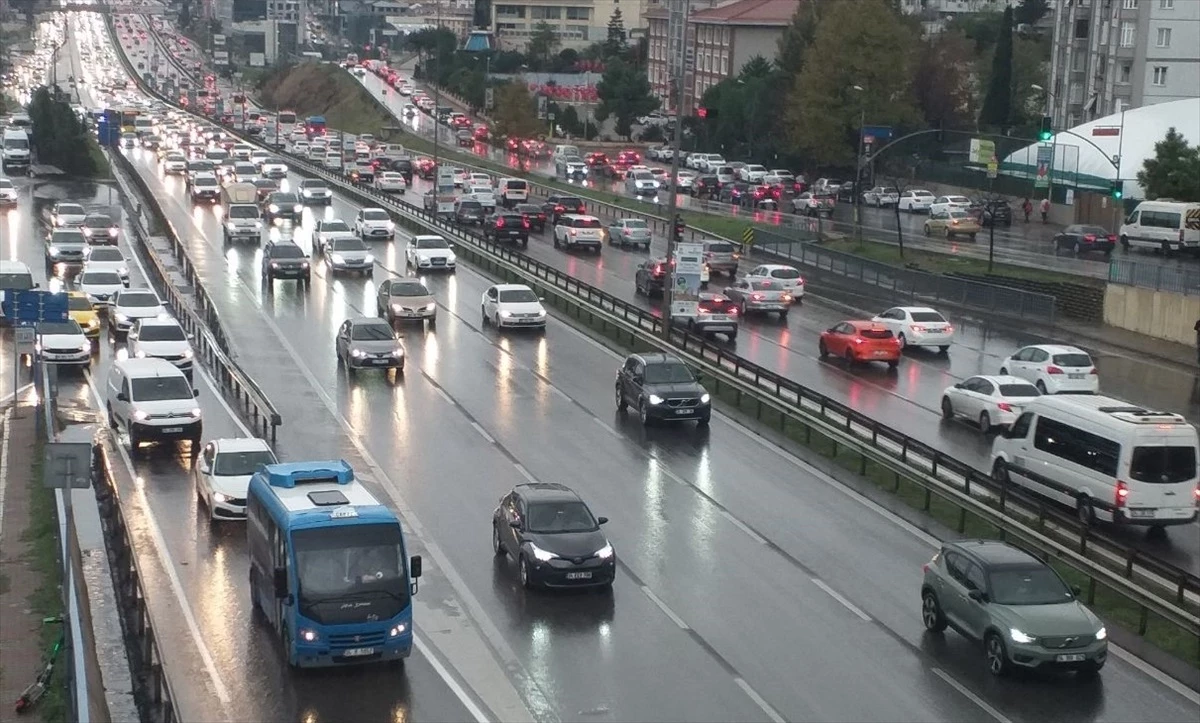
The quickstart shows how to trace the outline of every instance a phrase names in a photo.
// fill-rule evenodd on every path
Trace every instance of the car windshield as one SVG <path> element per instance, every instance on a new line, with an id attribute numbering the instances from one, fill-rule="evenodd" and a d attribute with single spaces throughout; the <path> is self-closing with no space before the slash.
<path id="1" fill-rule="evenodd" d="M 272 198 L 272 203 L 283 205 L 288 204 L 297 204 L 297 198 L 294 194 L 288 193 L 275 193 Z"/>
<path id="2" fill-rule="evenodd" d="M 237 164 L 235 167 L 235 172 L 240 175 L 252 175 L 258 171 L 253 164 Z"/>
<path id="3" fill-rule="evenodd" d="M 388 220 L 389 216 L 387 212 L 382 210 L 369 211 L 363 211 L 363 220 L 375 221 Z"/>
<path id="4" fill-rule="evenodd" d="M 481 203 L 477 201 L 460 201 L 460 210 L 470 210 L 474 211 L 483 209 Z"/>
<path id="5" fill-rule="evenodd" d="M 646 222 L 642 220 L 630 219 L 621 221 L 621 225 L 626 229 L 645 229 L 649 227 Z"/>
<path id="6" fill-rule="evenodd" d="M 1140 482 L 1155 484 L 1176 484 L 1195 480 L 1197 475 L 1197 452 L 1195 446 L 1140 446 L 1133 449 L 1130 466 L 1130 477 Z"/>
<path id="7" fill-rule="evenodd" d="M 71 335 L 82 334 L 82 331 L 77 322 L 71 320 L 63 322 L 42 322 L 37 324 L 37 332 L 41 335 Z"/>
<path id="8" fill-rule="evenodd" d="M 508 289 L 499 291 L 499 301 L 507 303 L 528 303 L 537 302 L 538 298 L 532 290 L 526 289 Z"/>
<path id="9" fill-rule="evenodd" d="M 112 226 L 112 221 L 110 217 L 105 215 L 89 215 L 85 220 L 83 225 L 92 228 L 97 228 Z"/>
<path id="10" fill-rule="evenodd" d="M 960 220 L 968 218 L 969 216 L 967 213 L 959 210 L 950 210 L 947 214 L 948 218 L 955 220 Z"/>
<path id="11" fill-rule="evenodd" d="M 297 571 L 299 603 L 305 615 L 319 622 L 361 622 L 367 619 L 390 619 L 409 605 L 409 588 L 405 564 L 405 556 L 399 524 L 389 523 L 329 526 L 295 531 L 292 535 Z M 356 617 L 346 617 L 346 609 L 351 609 Z M 355 600 L 351 605 L 341 601 L 348 599 Z"/>
<path id="12" fill-rule="evenodd" d="M 1003 397 L 1033 397 L 1040 396 L 1040 392 L 1034 385 L 1026 384 L 998 384 L 1000 395 Z"/>
<path id="13" fill-rule="evenodd" d="M 354 325 L 351 330 L 351 339 L 358 341 L 377 341 L 390 340 L 394 338 L 394 333 L 390 325 L 383 323 L 366 323 Z"/>
<path id="14" fill-rule="evenodd" d="M 274 247 L 270 256 L 273 258 L 306 258 L 303 250 L 292 244 L 283 244 Z"/>
<path id="15" fill-rule="evenodd" d="M 59 204 L 57 208 L 57 213 L 60 215 L 84 215 L 84 210 L 81 206 L 74 204 Z"/>
<path id="16" fill-rule="evenodd" d="M 662 384 L 685 383 L 694 382 L 694 377 L 690 369 L 684 364 L 677 362 L 651 364 L 646 366 L 644 376 L 644 382 L 648 384 Z"/>
<path id="17" fill-rule="evenodd" d="M 724 254 L 733 252 L 734 248 L 731 244 L 725 243 L 711 243 L 707 245 L 707 251 L 714 253 L 719 253 Z"/>
<path id="18" fill-rule="evenodd" d="M 138 337 L 140 341 L 160 342 L 161 341 L 187 341 L 186 335 L 182 328 L 176 324 L 155 324 L 153 325 L 144 325 L 139 329 Z"/>
<path id="19" fill-rule="evenodd" d="M 442 249 L 449 248 L 448 242 L 441 238 L 415 238 L 415 245 L 417 249 Z"/>
<path id="20" fill-rule="evenodd" d="M 88 253 L 88 258 L 89 262 L 123 262 L 124 258 L 122 253 L 118 248 L 106 246 L 92 246 Z"/>
<path id="21" fill-rule="evenodd" d="M 196 186 L 214 186 L 218 185 L 217 181 L 214 177 L 208 176 L 203 176 L 195 179 L 193 183 Z"/>
<path id="22" fill-rule="evenodd" d="M 1053 355 L 1052 360 L 1055 365 L 1066 367 L 1092 367 L 1093 363 L 1089 355 L 1085 353 L 1064 353 Z"/>
<path id="23" fill-rule="evenodd" d="M 269 450 L 252 450 L 237 452 L 226 452 L 217 454 L 213 462 L 212 473 L 218 476 L 246 476 L 254 474 L 260 464 L 273 464 L 277 461 L 275 455 Z"/>
<path id="24" fill-rule="evenodd" d="M 390 296 L 407 297 L 427 296 L 431 294 L 426 287 L 422 283 L 415 281 L 396 281 L 391 284 L 390 291 Z"/>
<path id="25" fill-rule="evenodd" d="M 327 186 L 323 180 L 308 179 L 301 183 L 301 187 L 305 189 L 327 189 Z"/>
<path id="26" fill-rule="evenodd" d="M 71 295 L 68 300 L 68 305 L 69 311 L 91 311 L 92 307 L 91 304 L 85 296 L 77 296 Z"/>
<path id="27" fill-rule="evenodd" d="M 122 285 L 121 279 L 117 273 L 113 272 L 88 272 L 81 275 L 80 279 L 80 283 L 84 285 L 118 286 Z"/>
<path id="28" fill-rule="evenodd" d="M 928 311 L 915 311 L 911 312 L 912 321 L 926 323 L 944 323 L 946 320 L 940 313 Z"/>
<path id="29" fill-rule="evenodd" d="M 800 273 L 798 270 L 791 268 L 784 268 L 780 269 L 772 269 L 770 276 L 777 279 L 795 279 L 800 278 Z"/>
<path id="30" fill-rule="evenodd" d="M 131 380 L 132 388 L 132 400 L 142 402 L 190 399 L 195 397 L 188 382 L 180 373 L 181 376 L 135 378 Z"/>
<path id="31" fill-rule="evenodd" d="M 750 282 L 751 289 L 756 290 L 770 291 L 775 290 L 783 290 L 784 287 L 779 283 L 771 280 L 757 280 Z"/>
<path id="32" fill-rule="evenodd" d="M 1067 602 L 1074 599 L 1073 593 L 1051 569 L 1044 567 L 1009 567 L 997 569 L 989 574 L 989 585 L 991 600 L 994 604 L 1015 606 L 1028 605 L 1047 605 Z"/>
<path id="33" fill-rule="evenodd" d="M 601 222 L 597 219 L 593 218 L 579 218 L 571 226 L 578 228 L 601 228 L 602 226 Z"/>
<path id="34" fill-rule="evenodd" d="M 123 307 L 144 308 L 157 306 L 161 303 L 155 295 L 148 293 L 127 293 L 121 293 L 117 302 L 118 306 Z"/>
<path id="35" fill-rule="evenodd" d="M 258 218 L 259 214 L 257 207 L 250 205 L 234 205 L 229 208 L 229 214 L 230 218 L 249 219 Z"/>
<path id="36" fill-rule="evenodd" d="M 68 231 L 55 231 L 51 240 L 53 244 L 85 244 L 86 240 L 81 232 L 74 230 Z"/>
<path id="37" fill-rule="evenodd" d="M 332 249 L 336 251 L 364 251 L 368 248 L 364 242 L 357 237 L 351 236 L 339 237 L 333 239 L 329 242 Z"/>
<path id="38" fill-rule="evenodd" d="M 350 227 L 343 221 L 337 220 L 323 222 L 319 231 L 320 233 L 343 232 L 350 232 Z"/>
<path id="39" fill-rule="evenodd" d="M 578 501 L 566 501 L 562 502 L 552 502 L 534 503 L 529 506 L 527 514 L 527 530 L 535 534 L 548 534 L 590 532 L 598 529 L 598 525 L 587 506 Z"/>

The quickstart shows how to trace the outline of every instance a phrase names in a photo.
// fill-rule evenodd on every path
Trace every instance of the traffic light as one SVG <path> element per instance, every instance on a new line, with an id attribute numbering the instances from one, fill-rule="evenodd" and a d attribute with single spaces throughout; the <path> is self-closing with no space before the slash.
<path id="1" fill-rule="evenodd" d="M 683 219 L 681 215 L 676 215 L 673 226 L 673 238 L 674 242 L 678 243 L 683 241 L 683 235 L 686 227 Z"/>
<path id="2" fill-rule="evenodd" d="M 1110 189 L 1111 197 L 1115 200 L 1122 200 L 1123 196 L 1123 181 L 1119 179 L 1114 179 L 1111 183 L 1111 191 Z"/>
<path id="3" fill-rule="evenodd" d="M 1052 140 L 1054 133 L 1052 127 L 1052 118 L 1049 116 L 1042 116 L 1039 134 L 1039 141 L 1047 142 Z"/>
<path id="4" fill-rule="evenodd" d="M 708 109 L 704 107 L 699 107 L 697 110 L 697 117 L 703 119 L 707 117 L 708 113 Z"/>

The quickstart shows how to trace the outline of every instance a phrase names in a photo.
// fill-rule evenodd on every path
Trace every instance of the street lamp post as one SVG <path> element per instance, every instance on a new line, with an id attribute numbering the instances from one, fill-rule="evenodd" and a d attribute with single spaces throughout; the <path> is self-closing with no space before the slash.
<path id="1" fill-rule="evenodd" d="M 434 90 L 435 107 L 432 115 L 433 125 L 433 140 L 434 144 L 433 155 L 435 190 L 436 195 L 436 183 L 439 175 L 439 145 L 440 131 L 438 113 L 438 109 L 440 105 L 440 87 L 437 76 L 437 70 L 431 73 L 430 80 Z M 440 36 L 442 0 L 435 0 L 437 5 L 436 16 L 436 26 L 433 51 L 431 61 L 440 66 L 439 55 L 440 45 L 439 40 Z"/>
<path id="2" fill-rule="evenodd" d="M 865 105 L 860 101 L 860 122 L 858 130 L 858 142 L 856 155 L 855 176 L 853 181 L 854 203 L 854 220 L 857 238 L 861 243 L 862 237 L 862 226 L 861 203 L 862 196 L 861 187 L 864 147 L 865 117 Z M 864 89 L 860 85 L 855 85 L 851 88 L 860 93 L 865 93 Z"/>

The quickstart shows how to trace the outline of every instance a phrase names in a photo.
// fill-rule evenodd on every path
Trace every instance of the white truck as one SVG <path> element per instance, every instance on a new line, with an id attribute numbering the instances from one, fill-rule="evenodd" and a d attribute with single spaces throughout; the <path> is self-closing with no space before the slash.
<path id="1" fill-rule="evenodd" d="M 222 189 L 222 203 L 224 208 L 223 237 L 226 244 L 246 239 L 260 243 L 263 226 L 260 209 L 257 203 L 257 187 L 251 183 L 231 183 Z"/>
<path id="2" fill-rule="evenodd" d="M 456 204 L 459 199 L 453 174 L 440 173 L 436 188 L 425 192 L 423 199 L 423 207 L 426 212 L 439 216 L 451 216 L 455 214 Z"/>

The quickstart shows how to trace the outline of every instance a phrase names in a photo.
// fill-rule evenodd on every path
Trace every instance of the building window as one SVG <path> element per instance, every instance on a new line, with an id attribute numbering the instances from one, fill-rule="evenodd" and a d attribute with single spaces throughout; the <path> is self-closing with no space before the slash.
<path id="1" fill-rule="evenodd" d="M 1089 20 L 1085 18 L 1076 19 L 1074 37 L 1076 39 L 1084 39 L 1088 38 L 1089 28 Z"/>
<path id="2" fill-rule="evenodd" d="M 1083 97 L 1083 86 L 1077 82 L 1070 85 L 1069 102 L 1073 104 L 1077 104 L 1082 103 Z"/>
<path id="3" fill-rule="evenodd" d="M 1121 27 L 1121 36 L 1120 47 L 1131 47 L 1135 44 L 1136 34 L 1136 27 L 1134 23 L 1130 22 L 1122 22 Z"/>
<path id="4" fill-rule="evenodd" d="M 1157 31 L 1157 47 L 1162 48 L 1166 48 L 1170 47 L 1171 39 L 1171 28 L 1159 28 Z"/>
<path id="5" fill-rule="evenodd" d="M 1119 70 L 1119 82 L 1124 83 L 1130 83 L 1131 79 L 1132 63 L 1122 63 Z"/>
<path id="6" fill-rule="evenodd" d="M 1152 84 L 1156 86 L 1165 86 L 1167 82 L 1168 66 L 1155 66 L 1153 69 L 1153 75 Z"/>
<path id="7" fill-rule="evenodd" d="M 566 20 L 588 20 L 589 16 L 590 8 L 586 7 L 566 7 Z"/>
<path id="8" fill-rule="evenodd" d="M 1123 5 L 1124 9 L 1129 10 L 1138 10 L 1139 0 L 1124 0 Z"/>
<path id="9" fill-rule="evenodd" d="M 1076 52 L 1072 54 L 1072 60 L 1071 69 L 1074 71 L 1083 71 L 1087 59 L 1085 52 Z"/>
<path id="10" fill-rule="evenodd" d="M 1175 6 L 1174 0 L 1160 0 L 1159 7 L 1163 10 L 1173 10 Z"/>

